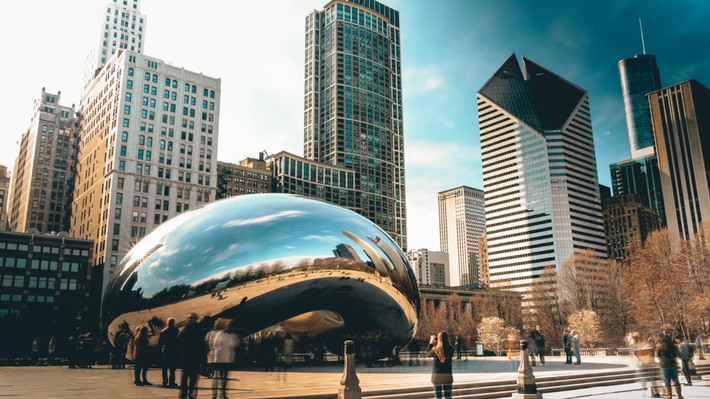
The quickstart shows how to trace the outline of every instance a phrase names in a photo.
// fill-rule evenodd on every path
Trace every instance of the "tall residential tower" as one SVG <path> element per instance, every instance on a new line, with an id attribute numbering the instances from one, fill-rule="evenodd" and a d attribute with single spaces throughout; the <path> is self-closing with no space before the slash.
<path id="1" fill-rule="evenodd" d="M 34 113 L 27 131 L 22 135 L 19 151 L 14 167 L 8 207 L 8 230 L 23 233 L 32 227 L 43 233 L 54 231 L 68 231 L 70 227 L 71 205 L 73 190 L 73 179 L 77 158 L 77 148 L 79 131 L 74 106 L 69 107 L 60 105 L 61 91 L 56 94 L 46 93 L 43 87 L 40 97 L 34 103 Z"/>
<path id="2" fill-rule="evenodd" d="M 216 149 L 218 144 L 221 80 L 165 64 L 162 60 L 121 49 L 90 82 L 81 101 L 82 124 L 71 228 L 71 237 L 95 240 L 94 265 L 103 267 L 103 283 L 105 287 L 116 265 L 138 240 L 172 216 L 215 200 L 217 177 Z"/>
<path id="3" fill-rule="evenodd" d="M 102 69 L 114 54 L 122 50 L 127 50 L 139 53 L 144 53 L 147 17 L 140 12 L 140 4 L 142 0 L 110 0 L 106 2 L 106 10 L 101 25 L 100 35 L 88 58 L 86 68 L 85 85 L 93 77 L 97 70 Z"/>
<path id="4" fill-rule="evenodd" d="M 440 250 L 449 254 L 450 275 L 449 286 L 468 286 L 480 284 L 479 246 L 478 241 L 479 237 L 485 234 L 484 192 L 481 190 L 465 186 L 460 186 L 445 191 L 439 192 L 438 197 L 440 245 Z"/>
<path id="5" fill-rule="evenodd" d="M 402 73 L 400 49 L 400 29 L 399 12 L 373 0 L 333 0 L 321 11 L 315 10 L 307 15 L 305 20 L 306 42 L 305 46 L 304 121 L 304 158 L 356 171 L 361 179 L 362 214 L 382 228 L 406 251 L 406 223 L 404 157 L 404 135 L 402 107 Z"/>
<path id="6" fill-rule="evenodd" d="M 547 266 L 554 265 L 558 270 L 561 264 L 574 253 L 590 249 L 602 257 L 607 256 L 602 220 L 590 109 L 586 91 L 524 57 L 522 71 L 514 53 L 508 59 L 478 92 L 478 106 L 485 198 L 487 246 L 491 286 L 525 291 Z"/>

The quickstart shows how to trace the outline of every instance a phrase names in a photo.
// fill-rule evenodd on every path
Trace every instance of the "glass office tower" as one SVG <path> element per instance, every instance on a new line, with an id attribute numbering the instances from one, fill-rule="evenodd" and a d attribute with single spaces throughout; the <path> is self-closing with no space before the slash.
<path id="1" fill-rule="evenodd" d="M 355 170 L 361 177 L 362 214 L 382 228 L 406 251 L 406 221 L 401 66 L 399 20 L 399 12 L 372 0 L 338 0 L 328 3 L 324 10 L 310 12 L 305 19 L 304 145 L 304 158 Z"/>
<path id="2" fill-rule="evenodd" d="M 614 196 L 623 196 L 631 194 L 639 194 L 642 205 L 653 209 L 658 213 L 662 226 L 666 226 L 665 210 L 661 185 L 660 173 L 657 160 L 655 154 L 651 154 L 643 157 L 621 161 L 610 165 L 611 182 Z"/>
<path id="3" fill-rule="evenodd" d="M 561 264 L 575 253 L 590 250 L 600 257 L 606 257 L 606 244 L 604 234 L 588 92 L 523 56 L 523 70 L 513 54 L 478 92 L 478 107 L 485 200 L 487 246 L 490 286 L 525 291 L 536 280 L 547 266 L 554 266 L 559 270 Z"/>
<path id="4" fill-rule="evenodd" d="M 653 147 L 653 136 L 649 114 L 649 106 L 645 95 L 661 88 L 660 74 L 657 67 L 655 55 L 644 54 L 621 60 L 618 64 L 627 125 L 627 129 L 632 156 L 635 159 L 634 152 L 649 147 Z"/>

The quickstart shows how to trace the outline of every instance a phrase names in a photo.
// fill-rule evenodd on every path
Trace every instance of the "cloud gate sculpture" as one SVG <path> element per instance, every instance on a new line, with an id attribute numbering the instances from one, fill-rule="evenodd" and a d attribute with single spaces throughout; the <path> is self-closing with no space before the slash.
<path id="1" fill-rule="evenodd" d="M 296 339 L 306 332 L 311 337 L 320 336 L 331 351 L 339 352 L 345 339 L 355 339 L 361 346 L 369 342 L 385 357 L 395 345 L 405 347 L 416 332 L 419 297 L 416 281 L 405 256 L 389 236 L 371 221 L 347 209 L 315 200 L 283 194 L 255 194 L 220 200 L 177 216 L 156 228 L 133 248 L 117 267 L 107 289 L 104 304 L 104 318 L 111 342 L 124 321 L 133 330 L 137 326 L 147 326 L 154 336 L 166 325 L 168 317 L 176 318 L 179 327 L 189 312 L 197 313 L 207 329 L 214 318 L 223 317 L 234 319 L 238 330 L 243 337 L 271 328 L 291 332 Z"/>

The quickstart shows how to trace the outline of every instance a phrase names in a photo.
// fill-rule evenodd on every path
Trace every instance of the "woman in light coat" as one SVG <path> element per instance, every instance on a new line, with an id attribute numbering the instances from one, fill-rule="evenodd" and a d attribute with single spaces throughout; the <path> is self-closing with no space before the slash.
<path id="1" fill-rule="evenodd" d="M 233 326 L 233 320 L 221 318 L 215 321 L 214 330 L 210 331 L 205 338 L 206 345 L 209 349 L 207 359 L 209 364 L 215 371 L 215 378 L 213 381 L 213 399 L 217 398 L 220 391 L 222 392 L 222 398 L 227 399 L 226 393 L 229 370 L 233 367 L 235 361 L 236 349 L 239 343 L 237 335 L 229 331 Z"/>

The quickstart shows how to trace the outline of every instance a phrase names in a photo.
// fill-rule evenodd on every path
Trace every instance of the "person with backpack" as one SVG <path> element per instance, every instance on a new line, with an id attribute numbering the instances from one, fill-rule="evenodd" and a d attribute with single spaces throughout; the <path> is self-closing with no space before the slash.
<path id="1" fill-rule="evenodd" d="M 658 360 L 663 380 L 663 385 L 665 389 L 665 397 L 668 399 L 672 398 L 671 384 L 675 382 L 675 389 L 678 399 L 683 399 L 681 391 L 681 387 L 679 383 L 677 365 L 678 351 L 674 344 L 669 337 L 664 334 L 659 334 L 658 337 L 655 350 L 655 356 Z"/>

